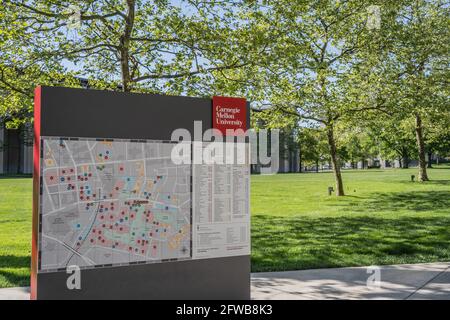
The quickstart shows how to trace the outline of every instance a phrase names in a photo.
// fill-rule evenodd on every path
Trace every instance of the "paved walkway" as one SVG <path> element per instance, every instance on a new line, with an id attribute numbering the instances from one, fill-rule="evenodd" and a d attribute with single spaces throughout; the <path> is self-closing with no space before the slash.
<path id="1" fill-rule="evenodd" d="M 29 287 L 16 287 L 12 288 L 4 288 L 0 289 L 0 300 L 29 300 L 30 295 L 29 291 Z"/>
<path id="2" fill-rule="evenodd" d="M 324 269 L 263 273 L 252 273 L 252 299 L 284 300 L 293 299 L 423 299 L 441 299 L 450 300 L 450 263 L 430 263 L 428 264 L 394 265 L 390 266 L 380 266 L 379 270 L 380 280 L 379 286 L 367 286 L 367 280 L 374 272 L 368 273 L 367 267 Z"/>
<path id="3" fill-rule="evenodd" d="M 291 299 L 441 299 L 450 300 L 450 263 L 430 263 L 424 264 L 381 266 L 379 270 L 380 280 L 379 286 L 367 286 L 367 280 L 374 272 L 368 273 L 366 267 L 324 269 L 263 273 L 252 273 L 252 299 L 274 300 L 279 299 L 287 300 Z M 29 300 L 29 288 L 23 287 L 21 288 L 12 288 L 0 289 L 0 300 Z"/>

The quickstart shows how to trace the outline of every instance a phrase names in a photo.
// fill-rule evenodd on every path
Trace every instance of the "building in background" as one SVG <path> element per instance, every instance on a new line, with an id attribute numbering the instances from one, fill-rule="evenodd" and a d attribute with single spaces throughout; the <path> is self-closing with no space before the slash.
<path id="1" fill-rule="evenodd" d="M 2 123 L 0 118 L 0 174 L 32 174 L 33 168 L 33 149 L 32 130 L 31 126 L 23 126 L 17 129 L 7 129 Z"/>
<path id="2" fill-rule="evenodd" d="M 0 117 L 0 174 L 33 174 L 33 129 L 31 124 L 24 125 L 16 129 L 9 129 L 5 127 L 4 122 Z M 88 79 L 78 78 L 80 87 L 86 89 L 90 88 Z M 55 85 L 61 84 L 56 80 Z M 121 89 L 120 85 L 117 89 Z"/>
<path id="3" fill-rule="evenodd" d="M 277 160 L 276 157 L 272 158 L 272 161 L 277 161 L 278 159 L 278 163 L 272 163 L 268 165 L 264 165 L 256 164 L 251 165 L 251 172 L 255 174 L 264 174 L 287 173 L 293 173 L 300 172 L 300 150 L 299 145 L 296 141 L 297 132 L 292 129 L 284 129 L 280 130 L 279 137 L 279 156 Z M 270 133 L 267 138 L 270 142 Z M 278 170 L 274 170 L 275 167 Z M 268 150 L 270 149 L 268 146 Z"/>

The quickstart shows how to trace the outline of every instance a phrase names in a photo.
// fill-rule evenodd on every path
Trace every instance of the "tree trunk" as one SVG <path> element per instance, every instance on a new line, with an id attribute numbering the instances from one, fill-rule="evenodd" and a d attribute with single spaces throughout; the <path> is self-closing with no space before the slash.
<path id="1" fill-rule="evenodd" d="M 432 157 L 432 152 L 428 152 L 428 157 L 427 168 L 432 168 L 432 163 L 431 159 Z"/>
<path id="2" fill-rule="evenodd" d="M 409 158 L 408 149 L 406 147 L 402 147 L 401 154 L 401 168 L 405 169 L 409 168 Z"/>
<path id="3" fill-rule="evenodd" d="M 303 168 L 302 153 L 301 148 L 299 148 L 299 172 L 301 173 L 303 172 Z"/>
<path id="4" fill-rule="evenodd" d="M 405 169 L 409 168 L 409 161 L 408 156 L 403 156 L 402 161 L 402 168 Z"/>
<path id="5" fill-rule="evenodd" d="M 135 0 L 127 0 L 127 8 L 128 8 L 125 20 L 125 25 L 124 32 L 120 38 L 120 61 L 122 80 L 122 91 L 127 92 L 131 90 L 130 85 L 132 81 L 129 63 L 130 58 L 129 53 L 130 40 L 134 25 L 135 13 Z"/>
<path id="6" fill-rule="evenodd" d="M 334 136 L 334 129 L 332 124 L 328 124 L 327 127 L 327 135 L 332 165 L 336 186 L 336 196 L 344 196 L 344 190 L 339 161 L 337 154 L 337 150 L 336 143 Z"/>
<path id="7" fill-rule="evenodd" d="M 427 167 L 425 156 L 424 138 L 423 135 L 423 128 L 421 116 L 418 114 L 416 114 L 416 124 L 415 128 L 416 134 L 416 140 L 418 149 L 419 157 L 419 175 L 418 180 L 421 181 L 429 181 L 429 179 L 427 175 L 427 170 L 426 165 Z"/>

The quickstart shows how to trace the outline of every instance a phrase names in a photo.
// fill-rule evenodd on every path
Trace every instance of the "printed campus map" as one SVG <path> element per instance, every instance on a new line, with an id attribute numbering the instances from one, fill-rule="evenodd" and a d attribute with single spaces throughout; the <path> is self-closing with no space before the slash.
<path id="1" fill-rule="evenodd" d="M 65 268 L 70 265 L 76 265 L 82 268 L 187 259 L 191 258 L 191 165 L 175 165 L 171 160 L 171 153 L 174 143 L 155 141 L 110 140 L 42 137 L 41 172 L 42 177 L 40 210 L 41 216 L 40 248 L 41 260 L 40 271 L 49 271 Z"/>

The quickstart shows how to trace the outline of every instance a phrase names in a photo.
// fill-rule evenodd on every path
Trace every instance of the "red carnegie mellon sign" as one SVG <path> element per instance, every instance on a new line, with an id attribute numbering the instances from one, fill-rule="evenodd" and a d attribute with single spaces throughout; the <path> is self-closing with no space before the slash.
<path id="1" fill-rule="evenodd" d="M 226 130 L 230 129 L 234 130 L 241 129 L 245 132 L 247 128 L 246 99 L 242 98 L 225 97 L 213 96 L 213 128 L 221 131 L 223 135 L 227 134 Z"/>

